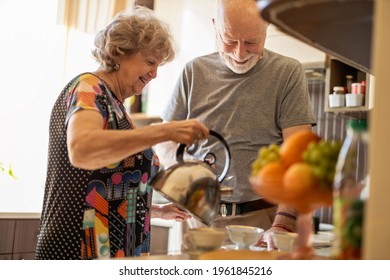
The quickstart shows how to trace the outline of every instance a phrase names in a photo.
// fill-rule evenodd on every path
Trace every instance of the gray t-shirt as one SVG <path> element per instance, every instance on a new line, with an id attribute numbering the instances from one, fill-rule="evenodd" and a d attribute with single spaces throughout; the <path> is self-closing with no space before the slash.
<path id="1" fill-rule="evenodd" d="M 225 178 L 232 176 L 234 178 L 222 182 L 222 186 L 232 186 L 234 191 L 228 202 L 243 202 L 260 199 L 252 190 L 248 180 L 251 173 L 251 164 L 256 159 L 260 147 L 275 143 L 279 145 L 283 142 L 282 130 L 289 127 L 307 124 L 316 124 L 309 96 L 307 83 L 302 66 L 297 60 L 283 56 L 265 49 L 263 57 L 252 70 L 244 74 L 236 74 L 229 69 L 221 59 L 218 53 L 214 53 L 197 58 L 187 63 L 179 79 L 172 95 L 162 115 L 162 119 L 166 121 L 195 118 L 202 122 L 210 129 L 222 135 L 228 144 L 232 155 L 229 172 Z M 225 163 L 224 146 L 215 137 L 211 136 L 201 149 L 195 151 L 194 156 L 201 158 L 209 151 L 217 155 L 216 173 L 221 174 Z"/>

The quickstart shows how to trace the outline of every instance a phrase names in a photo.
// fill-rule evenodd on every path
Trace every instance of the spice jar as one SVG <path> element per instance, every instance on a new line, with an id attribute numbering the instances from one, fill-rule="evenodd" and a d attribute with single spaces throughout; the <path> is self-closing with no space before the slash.
<path id="1" fill-rule="evenodd" d="M 340 86 L 334 86 L 333 89 L 333 94 L 329 95 L 329 107 L 331 108 L 340 107 L 344 107 L 345 105 L 345 96 L 344 87 Z"/>

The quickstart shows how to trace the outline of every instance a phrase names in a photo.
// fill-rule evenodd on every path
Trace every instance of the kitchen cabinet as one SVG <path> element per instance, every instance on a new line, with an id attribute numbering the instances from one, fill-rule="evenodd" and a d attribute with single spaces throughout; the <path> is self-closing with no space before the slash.
<path id="1" fill-rule="evenodd" d="M 38 219 L 14 219 L 0 219 L 0 259 L 22 259 L 31 260 L 35 259 L 35 250 L 40 220 Z"/>
<path id="2" fill-rule="evenodd" d="M 337 113 L 342 112 L 364 112 L 369 110 L 373 108 L 373 97 L 374 91 L 373 87 L 374 83 L 374 76 L 367 73 L 345 63 L 333 57 L 328 56 L 326 62 L 326 79 L 324 107 L 324 112 L 333 112 Z M 329 96 L 333 94 L 333 87 L 338 86 L 346 87 L 346 76 L 350 74 L 353 78 L 353 82 L 359 82 L 365 81 L 366 85 L 365 93 L 363 99 L 363 104 L 360 106 L 346 107 L 348 106 L 335 107 L 331 107 L 329 103 Z"/>
<path id="3" fill-rule="evenodd" d="M 0 220 L 0 259 L 12 259 L 12 253 L 14 240 L 15 220 Z"/>
<path id="4" fill-rule="evenodd" d="M 35 259 L 35 255 L 37 239 L 40 221 L 39 217 L 39 213 L 18 213 L 14 214 L 10 213 L 0 213 L 0 260 L 31 260 Z M 151 249 L 151 255 L 175 254 L 180 252 L 181 240 L 181 224 L 173 221 L 158 219 L 156 218 L 151 221 L 152 232 Z"/>
<path id="5" fill-rule="evenodd" d="M 182 238 L 182 223 L 171 220 L 166 220 L 158 218 L 153 218 L 151 222 L 151 251 L 150 255 L 160 255 L 162 254 L 175 255 L 181 252 Z"/>

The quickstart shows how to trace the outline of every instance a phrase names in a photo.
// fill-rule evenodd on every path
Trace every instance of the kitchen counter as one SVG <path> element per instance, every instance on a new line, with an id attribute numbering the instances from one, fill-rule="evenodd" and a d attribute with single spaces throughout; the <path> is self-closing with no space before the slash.
<path id="1" fill-rule="evenodd" d="M 212 251 L 200 253 L 185 253 L 174 255 L 153 255 L 138 257 L 134 257 L 122 258 L 125 259 L 148 260 L 219 260 L 217 259 L 224 260 L 234 259 L 239 260 L 257 260 L 276 260 L 280 258 L 282 259 L 287 254 L 286 252 L 272 251 L 250 251 L 242 250 L 238 251 L 234 250 L 216 250 Z M 316 259 L 330 259 L 331 253 L 331 246 L 326 248 L 315 249 Z"/>
<path id="2" fill-rule="evenodd" d="M 39 212 L 0 212 L 0 219 L 40 219 L 41 213 Z"/>

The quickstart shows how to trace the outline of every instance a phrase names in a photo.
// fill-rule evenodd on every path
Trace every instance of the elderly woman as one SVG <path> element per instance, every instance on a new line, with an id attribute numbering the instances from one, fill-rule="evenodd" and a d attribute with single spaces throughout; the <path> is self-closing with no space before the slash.
<path id="1" fill-rule="evenodd" d="M 156 77 L 158 66 L 173 59 L 174 55 L 171 37 L 166 27 L 146 8 L 137 7 L 131 14 L 118 14 L 108 26 L 97 34 L 93 56 L 101 65 L 97 71 L 80 74 L 71 80 L 64 88 L 55 104 L 51 115 L 48 168 L 42 215 L 36 255 L 36 259 L 87 259 L 132 256 L 139 256 L 150 251 L 150 219 L 156 217 L 181 221 L 188 219 L 189 215 L 170 204 L 163 206 L 152 205 L 152 190 L 147 183 L 149 178 L 158 170 L 159 162 L 151 147 L 159 142 L 170 141 L 191 145 L 198 140 L 208 137 L 209 129 L 196 120 L 181 121 L 136 129 L 130 117 L 123 106 L 123 101 L 130 96 L 139 95 L 148 82 Z"/>

